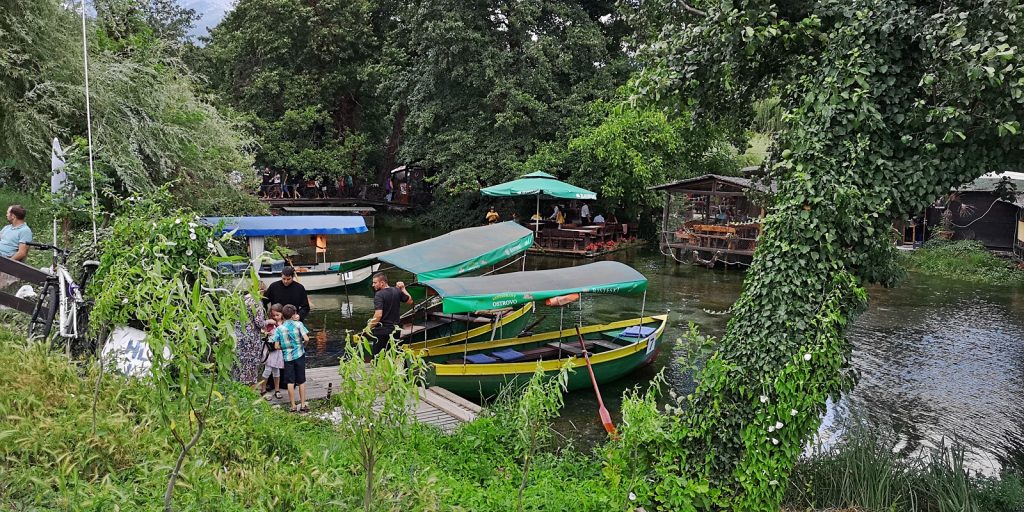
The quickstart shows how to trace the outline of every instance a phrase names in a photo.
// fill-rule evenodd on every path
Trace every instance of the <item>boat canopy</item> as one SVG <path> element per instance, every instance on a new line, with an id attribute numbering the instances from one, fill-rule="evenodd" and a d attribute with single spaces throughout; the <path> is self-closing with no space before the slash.
<path id="1" fill-rule="evenodd" d="M 457 276 L 502 261 L 527 250 L 533 243 L 534 236 L 533 231 L 510 221 L 492 225 L 469 228 L 451 232 L 444 235 L 391 250 L 371 254 L 341 263 L 339 271 L 346 272 L 384 262 L 416 274 L 419 281 Z"/>
<path id="2" fill-rule="evenodd" d="M 513 197 L 527 195 L 542 195 L 556 198 L 569 199 L 592 200 L 598 198 L 596 193 L 558 180 L 554 176 L 544 172 L 538 171 L 523 176 L 519 179 L 481 189 L 481 193 L 486 196 L 507 197 Z"/>
<path id="3" fill-rule="evenodd" d="M 434 290 L 443 300 L 443 312 L 448 313 L 459 313 L 501 308 L 573 293 L 624 294 L 640 293 L 646 290 L 647 280 L 640 272 L 625 264 L 612 261 L 604 261 L 574 267 L 546 270 L 517 272 L 498 275 L 427 280 L 419 283 Z"/>
<path id="4" fill-rule="evenodd" d="M 313 215 L 311 216 L 258 216 L 236 217 L 205 217 L 201 219 L 203 223 L 216 227 L 222 219 L 224 223 L 223 231 L 234 231 L 239 235 L 250 237 L 257 237 L 295 235 L 344 235 L 364 233 L 368 231 L 363 216 L 325 216 Z"/>

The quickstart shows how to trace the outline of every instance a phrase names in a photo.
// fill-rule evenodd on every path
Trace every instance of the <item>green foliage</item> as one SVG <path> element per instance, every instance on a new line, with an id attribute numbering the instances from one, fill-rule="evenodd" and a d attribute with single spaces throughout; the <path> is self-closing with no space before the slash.
<path id="1" fill-rule="evenodd" d="M 599 103 L 594 109 L 607 114 L 596 127 L 584 130 L 570 141 L 558 167 L 553 168 L 568 170 L 572 183 L 598 192 L 602 203 L 615 206 L 626 216 L 632 218 L 661 205 L 663 193 L 648 188 L 666 182 L 709 173 L 731 175 L 738 171 L 738 162 L 735 157 L 735 152 L 725 141 L 723 134 L 714 128 L 695 123 L 689 115 L 676 115 L 670 119 L 665 113 L 652 108 L 636 109 L 625 106 L 611 107 Z M 548 170 L 540 167 L 548 158 L 539 158 L 537 162 L 527 161 L 527 169 Z"/>
<path id="2" fill-rule="evenodd" d="M 998 479 L 972 475 L 964 465 L 965 448 L 956 442 L 942 443 L 924 456 L 907 458 L 893 452 L 887 438 L 858 423 L 844 434 L 842 443 L 822 452 L 817 452 L 798 463 L 786 493 L 786 502 L 792 506 L 817 509 L 854 507 L 870 511 L 904 510 L 909 511 L 970 511 L 1001 512 L 1021 509 L 1024 505 L 1024 486 L 1018 474 L 1008 472 Z"/>
<path id="3" fill-rule="evenodd" d="M 504 416 L 505 420 L 510 422 L 509 430 L 516 433 L 511 444 L 514 452 L 520 458 L 522 466 L 520 484 L 516 502 L 518 511 L 523 511 L 523 496 L 528 484 L 531 465 L 538 452 L 549 442 L 552 436 L 550 421 L 557 416 L 564 402 L 563 394 L 566 390 L 566 386 L 571 365 L 567 362 L 554 377 L 547 377 L 542 366 L 539 362 L 533 375 L 524 387 L 520 388 L 512 386 L 506 387 L 499 398 L 499 402 L 503 402 L 508 411 Z"/>
<path id="4" fill-rule="evenodd" d="M 388 443 L 398 444 L 407 436 L 415 406 L 417 399 L 416 377 L 422 370 L 423 364 L 422 360 L 398 347 L 397 343 L 393 342 L 369 363 L 364 363 L 363 356 L 370 353 L 371 343 L 358 333 L 354 338 L 347 335 L 344 355 L 339 362 L 340 384 L 332 402 L 340 412 L 339 428 L 343 435 L 354 442 L 357 448 L 366 482 L 362 508 L 368 512 L 374 508 L 375 498 L 375 476 L 380 455 Z"/>
<path id="5" fill-rule="evenodd" d="M 219 385 L 228 379 L 230 370 L 236 362 L 236 326 L 248 320 L 250 313 L 240 292 L 212 294 L 203 289 L 216 285 L 215 273 L 207 265 L 211 255 L 224 252 L 215 238 L 213 228 L 198 224 L 198 218 L 181 211 L 168 211 L 152 200 L 128 207 L 114 222 L 111 237 L 106 240 L 94 282 L 90 283 L 89 292 L 96 302 L 90 320 L 94 331 L 98 325 L 140 325 L 145 332 L 152 365 L 150 378 L 160 410 L 160 417 L 179 446 L 179 456 L 170 476 L 164 501 L 169 511 L 176 481 L 187 453 L 196 445 L 206 426 L 213 399 Z"/>
<path id="6" fill-rule="evenodd" d="M 436 172 L 436 183 L 454 192 L 476 188 L 478 178 L 493 184 L 515 175 L 521 163 L 543 142 L 556 140 L 563 145 L 572 130 L 589 115 L 588 105 L 593 99 L 606 98 L 627 75 L 627 60 L 620 44 L 622 26 L 606 25 L 598 20 L 615 9 L 610 3 L 544 2 L 497 4 L 437 1 L 409 2 L 252 0 L 239 3 L 211 33 L 209 44 L 196 53 L 195 67 L 210 78 L 211 88 L 235 108 L 254 115 L 261 147 L 256 160 L 306 174 L 316 172 L 330 175 L 341 165 L 358 177 L 375 170 L 378 184 L 398 162 L 413 163 Z"/>
<path id="7" fill-rule="evenodd" d="M 0 502 L 18 508 L 68 510 L 156 510 L 164 494 L 168 468 L 174 466 L 178 452 L 168 425 L 161 420 L 161 393 L 144 381 L 107 376 L 100 383 L 96 434 L 91 429 L 93 387 L 99 370 L 93 363 L 82 368 L 41 345 L 30 345 L 0 325 L 0 364 L 20 370 L 0 375 L 6 399 L 0 402 L 0 451 Z M 221 383 L 205 417 L 206 431 L 182 467 L 175 499 L 177 510 L 352 510 L 361 507 L 365 482 L 356 441 L 316 415 L 298 416 L 273 408 L 246 387 Z M 380 445 L 375 507 L 385 510 L 508 510 L 515 507 L 520 483 L 519 458 L 510 447 L 518 435 L 508 409 L 485 415 L 448 436 L 420 424 L 410 425 L 402 435 L 397 431 L 381 432 L 389 442 Z M 523 494 L 524 509 L 568 512 L 613 509 L 594 458 L 565 447 L 557 455 L 540 450 L 531 464 L 530 485 Z"/>
<path id="8" fill-rule="evenodd" d="M 985 172 L 1015 165 L 1024 153 L 1018 118 L 1024 98 L 1024 37 L 1022 4 L 932 3 L 872 0 L 834 1 L 815 2 L 706 4 L 707 11 L 684 9 L 685 22 L 669 24 L 640 57 L 647 65 L 636 82 L 639 103 L 698 112 L 725 126 L 750 126 L 755 102 L 781 97 L 782 122 L 765 165 L 779 186 L 743 290 L 718 353 L 698 376 L 699 384 L 683 416 L 652 449 L 660 457 L 651 500 L 662 508 L 776 510 L 796 455 L 815 428 L 826 398 L 849 389 L 849 347 L 843 336 L 846 324 L 866 301 L 860 282 L 896 283 L 900 274 L 888 234 L 890 220 L 925 207 L 938 195 Z M 777 422 L 785 424 L 782 433 L 766 431 Z"/>
<path id="9" fill-rule="evenodd" d="M 261 209 L 243 188 L 252 159 L 242 151 L 249 143 L 230 114 L 218 111 L 196 92 L 196 80 L 167 49 L 149 24 L 164 19 L 174 25 L 175 13 L 155 13 L 164 0 L 105 0 L 96 4 L 97 18 L 89 19 L 90 57 L 90 90 L 95 168 L 98 184 L 107 183 L 118 197 L 147 193 L 169 183 L 182 206 L 190 206 L 206 213 L 249 213 Z M 86 134 L 79 19 L 56 0 L 14 0 L 0 15 L 0 58 L 6 62 L 0 96 L 0 140 L 11 184 L 31 189 L 49 182 L 48 156 L 52 137 L 84 140 Z M 67 171 L 81 191 L 89 179 L 84 153 L 74 150 Z M 243 179 L 238 184 L 230 178 L 233 172 Z"/>
<path id="10" fill-rule="evenodd" d="M 980 242 L 967 240 L 951 241 L 940 239 L 934 239 L 929 241 L 920 249 L 906 253 L 903 257 L 903 264 L 912 272 L 960 280 L 980 282 L 995 285 L 1004 285 L 1011 286 L 1024 284 L 1024 272 L 1015 268 L 1011 262 L 998 258 L 985 248 Z"/>

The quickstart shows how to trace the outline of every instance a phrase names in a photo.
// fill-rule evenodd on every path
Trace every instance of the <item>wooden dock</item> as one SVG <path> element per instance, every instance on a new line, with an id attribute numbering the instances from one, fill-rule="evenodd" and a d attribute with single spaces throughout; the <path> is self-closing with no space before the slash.
<path id="1" fill-rule="evenodd" d="M 409 403 L 411 409 L 415 407 L 415 421 L 437 427 L 445 432 L 451 432 L 460 425 L 474 420 L 481 411 L 480 406 L 442 388 L 418 388 L 418 400 Z M 339 386 L 341 381 L 337 366 L 306 369 L 306 391 L 307 401 L 327 398 L 328 386 L 331 383 L 332 392 L 339 392 Z M 271 399 L 270 403 L 278 405 L 288 406 L 287 390 L 282 390 L 282 399 Z"/>

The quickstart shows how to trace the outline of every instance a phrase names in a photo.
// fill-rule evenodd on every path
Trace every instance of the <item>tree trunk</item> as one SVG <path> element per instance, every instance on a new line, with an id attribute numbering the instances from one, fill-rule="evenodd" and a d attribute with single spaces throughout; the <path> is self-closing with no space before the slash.
<path id="1" fill-rule="evenodd" d="M 400 148 L 404 127 L 405 121 L 409 113 L 408 107 L 404 104 L 399 106 L 398 110 L 393 121 L 392 128 L 386 144 L 383 164 L 378 173 L 377 182 L 381 183 L 387 178 L 388 174 L 395 166 L 398 152 Z"/>

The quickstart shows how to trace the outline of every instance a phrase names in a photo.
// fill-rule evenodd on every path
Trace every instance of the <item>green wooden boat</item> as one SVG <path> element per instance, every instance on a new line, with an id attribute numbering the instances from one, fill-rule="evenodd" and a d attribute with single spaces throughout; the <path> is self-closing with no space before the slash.
<path id="1" fill-rule="evenodd" d="M 428 362 L 427 384 L 443 387 L 468 398 L 487 398 L 496 395 L 504 386 L 523 384 L 532 376 L 538 365 L 551 375 L 567 362 L 581 371 L 571 372 L 568 384 L 570 390 L 589 386 L 590 382 L 575 327 L 523 337 L 515 337 L 413 349 Z M 505 307 L 560 297 L 575 293 L 624 294 L 645 292 L 647 281 L 642 274 L 622 263 L 606 261 L 568 268 L 487 276 L 429 280 L 422 283 L 436 292 L 442 299 L 445 313 Z M 583 327 L 580 330 L 598 382 L 609 382 L 653 361 L 657 354 L 668 315 L 659 315 Z"/>
<path id="2" fill-rule="evenodd" d="M 591 384 L 575 329 L 565 329 L 525 337 L 466 344 L 456 344 L 419 351 L 428 362 L 427 384 L 439 386 L 471 399 L 495 397 L 503 387 L 510 385 L 523 385 L 531 378 L 539 363 L 550 376 L 556 374 L 567 360 L 574 368 L 569 377 L 567 386 L 569 390 L 589 388 Z M 659 315 L 585 327 L 581 329 L 596 379 L 599 384 L 616 380 L 653 361 L 657 356 L 668 315 Z"/>
<path id="3" fill-rule="evenodd" d="M 496 224 L 458 230 L 427 240 L 343 262 L 339 265 L 340 272 L 355 272 L 378 266 L 383 270 L 398 268 L 415 274 L 417 282 L 432 279 L 449 278 L 484 269 L 521 255 L 533 244 L 534 232 L 513 222 L 504 222 Z M 442 311 L 442 304 L 438 297 L 426 297 L 426 288 L 413 283 L 406 289 L 414 298 L 423 301 L 402 316 L 400 338 L 402 342 L 416 349 L 435 347 L 457 342 L 470 343 L 518 335 L 533 311 L 533 304 L 521 304 L 514 307 L 481 308 L 451 313 Z"/>

